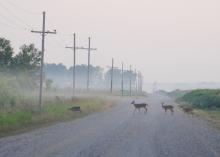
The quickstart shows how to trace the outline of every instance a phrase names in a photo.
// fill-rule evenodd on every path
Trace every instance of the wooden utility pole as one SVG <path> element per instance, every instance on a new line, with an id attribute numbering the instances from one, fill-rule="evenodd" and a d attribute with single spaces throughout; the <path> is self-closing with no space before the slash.
<path id="1" fill-rule="evenodd" d="M 123 97 L 124 95 L 124 63 L 122 62 L 121 76 L 121 93 Z"/>
<path id="2" fill-rule="evenodd" d="M 87 69 L 88 67 L 87 72 L 87 93 L 89 91 L 90 79 L 90 57 L 91 43 L 91 39 L 89 36 L 88 50 L 88 65 Z"/>
<path id="3" fill-rule="evenodd" d="M 113 80 L 114 66 L 114 59 L 112 57 L 112 61 L 111 74 L 111 88 L 110 89 L 112 95 L 113 92 Z"/>
<path id="4" fill-rule="evenodd" d="M 132 96 L 132 66 L 130 64 L 130 76 L 129 74 L 130 80 L 130 86 L 129 84 L 130 88 L 130 96 Z"/>
<path id="5" fill-rule="evenodd" d="M 39 98 L 39 106 L 40 112 L 43 104 L 42 102 L 42 98 L 43 82 L 43 74 L 44 70 L 43 72 L 44 63 L 44 59 L 45 43 L 45 35 L 48 34 L 56 34 L 56 30 L 52 31 L 53 32 L 49 31 L 45 31 L 45 26 L 46 14 L 47 13 L 43 12 L 43 20 L 42 31 L 35 31 L 33 30 L 30 32 L 34 33 L 38 33 L 42 34 L 42 43 L 41 58 L 40 74 L 40 83 Z"/>
<path id="6" fill-rule="evenodd" d="M 76 50 L 88 50 L 88 61 L 87 76 L 87 92 L 89 89 L 89 81 L 90 75 L 89 77 L 90 73 L 90 52 L 98 49 L 94 48 L 91 48 L 90 44 L 91 42 L 91 38 L 89 38 L 89 46 L 88 48 L 82 47 L 77 47 L 76 44 L 76 38 L 75 40 L 76 36 L 74 32 L 74 40 L 73 45 L 72 47 L 66 46 L 66 48 L 72 49 L 74 54 L 73 56 L 74 56 L 73 62 L 74 66 L 73 64 L 73 71 L 74 69 L 73 74 L 73 85 L 74 83 L 73 88 L 75 94 L 75 76 L 76 78 L 75 72 L 76 68 L 75 70 L 76 62 Z"/>
<path id="7" fill-rule="evenodd" d="M 73 51 L 73 81 L 72 86 L 73 84 L 73 90 L 72 88 L 73 92 L 73 99 L 75 95 L 75 85 L 76 71 L 76 35 L 74 32 L 73 37 L 73 46 L 71 47 L 66 46 L 66 48 L 72 49 Z"/>
<path id="8" fill-rule="evenodd" d="M 136 95 L 138 94 L 138 76 L 136 68 L 135 70 L 135 83 Z"/>
<path id="9" fill-rule="evenodd" d="M 139 70 L 138 75 L 138 90 L 141 94 L 142 92 L 142 90 L 143 80 L 141 72 Z"/>

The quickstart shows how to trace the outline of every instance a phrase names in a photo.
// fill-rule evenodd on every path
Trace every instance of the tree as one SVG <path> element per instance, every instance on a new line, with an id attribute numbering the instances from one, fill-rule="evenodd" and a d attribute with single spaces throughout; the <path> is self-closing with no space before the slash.
<path id="1" fill-rule="evenodd" d="M 37 72 L 35 71 L 39 70 L 41 58 L 41 52 L 36 48 L 35 48 L 34 44 L 26 45 L 24 43 L 24 45 L 20 47 L 20 51 L 19 54 L 16 55 L 13 60 L 13 68 L 20 70 L 32 72 Z"/>
<path id="2" fill-rule="evenodd" d="M 12 59 L 13 51 L 13 47 L 12 49 L 10 41 L 4 38 L 0 38 L 0 66 L 4 68 L 8 68 L 10 66 Z"/>
<path id="3" fill-rule="evenodd" d="M 46 90 L 50 90 L 52 86 L 53 80 L 51 79 L 46 79 L 45 83 L 46 87 Z"/>

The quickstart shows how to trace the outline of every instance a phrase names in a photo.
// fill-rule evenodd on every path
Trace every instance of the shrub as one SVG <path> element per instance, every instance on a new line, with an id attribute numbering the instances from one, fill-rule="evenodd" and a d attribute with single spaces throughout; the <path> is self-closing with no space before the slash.
<path id="1" fill-rule="evenodd" d="M 5 107 L 9 105 L 10 106 L 15 106 L 16 104 L 16 100 L 17 100 L 19 96 L 15 83 L 14 84 L 15 80 L 13 79 L 9 79 L 2 77 L 0 79 L 0 107 Z"/>
<path id="2" fill-rule="evenodd" d="M 220 107 L 220 90 L 203 89 L 199 89 L 201 90 L 195 90 L 188 93 L 184 95 L 184 96 L 179 99 L 180 101 L 184 101 L 191 104 L 192 105 L 196 107 L 205 108 L 216 107 Z"/>

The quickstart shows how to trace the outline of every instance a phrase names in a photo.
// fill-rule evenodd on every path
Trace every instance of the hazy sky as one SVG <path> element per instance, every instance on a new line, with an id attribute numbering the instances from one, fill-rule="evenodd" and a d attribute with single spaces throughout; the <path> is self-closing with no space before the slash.
<path id="1" fill-rule="evenodd" d="M 92 54 L 91 63 L 105 67 L 111 64 L 111 58 L 115 57 L 116 66 L 121 66 L 121 61 L 124 61 L 127 68 L 131 64 L 143 73 L 145 82 L 199 82 L 204 81 L 209 82 L 213 81 L 220 82 L 220 0 L 61 0 L 0 0 L 0 28 L 1 36 L 5 37 L 11 40 L 14 48 L 18 51 L 19 46 L 24 43 L 35 43 L 38 48 L 40 47 L 41 38 L 39 34 L 30 33 L 31 28 L 39 30 L 42 26 L 42 15 L 41 13 L 44 9 L 47 13 L 47 30 L 57 29 L 58 35 L 48 35 L 46 38 L 46 43 L 45 62 L 51 62 L 62 63 L 68 66 L 72 65 L 72 51 L 64 48 L 67 45 L 72 45 L 72 34 L 74 31 L 77 35 L 77 46 L 88 46 L 88 36 L 92 36 L 92 46 L 98 48 L 98 51 Z M 86 51 L 77 51 L 77 64 L 87 64 L 87 55 Z"/>

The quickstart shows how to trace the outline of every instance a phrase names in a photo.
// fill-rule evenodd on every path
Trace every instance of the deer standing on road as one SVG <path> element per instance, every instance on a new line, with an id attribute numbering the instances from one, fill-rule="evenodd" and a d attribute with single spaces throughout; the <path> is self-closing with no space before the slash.
<path id="1" fill-rule="evenodd" d="M 132 104 L 133 104 L 135 108 L 134 112 L 135 112 L 137 108 L 140 113 L 140 109 L 143 108 L 145 109 L 145 114 L 147 112 L 147 108 L 148 104 L 144 103 L 135 103 L 134 99 L 131 103 Z"/>
<path id="2" fill-rule="evenodd" d="M 180 107 L 183 111 L 184 113 L 191 114 L 193 115 L 194 113 L 193 114 L 194 109 L 192 107 L 188 106 L 180 106 Z"/>
<path id="3" fill-rule="evenodd" d="M 166 114 L 167 110 L 170 110 L 172 114 L 174 112 L 173 108 L 174 110 L 174 106 L 170 105 L 163 105 L 166 103 L 162 102 L 161 105 L 162 103 L 162 107 L 165 111 Z"/>

